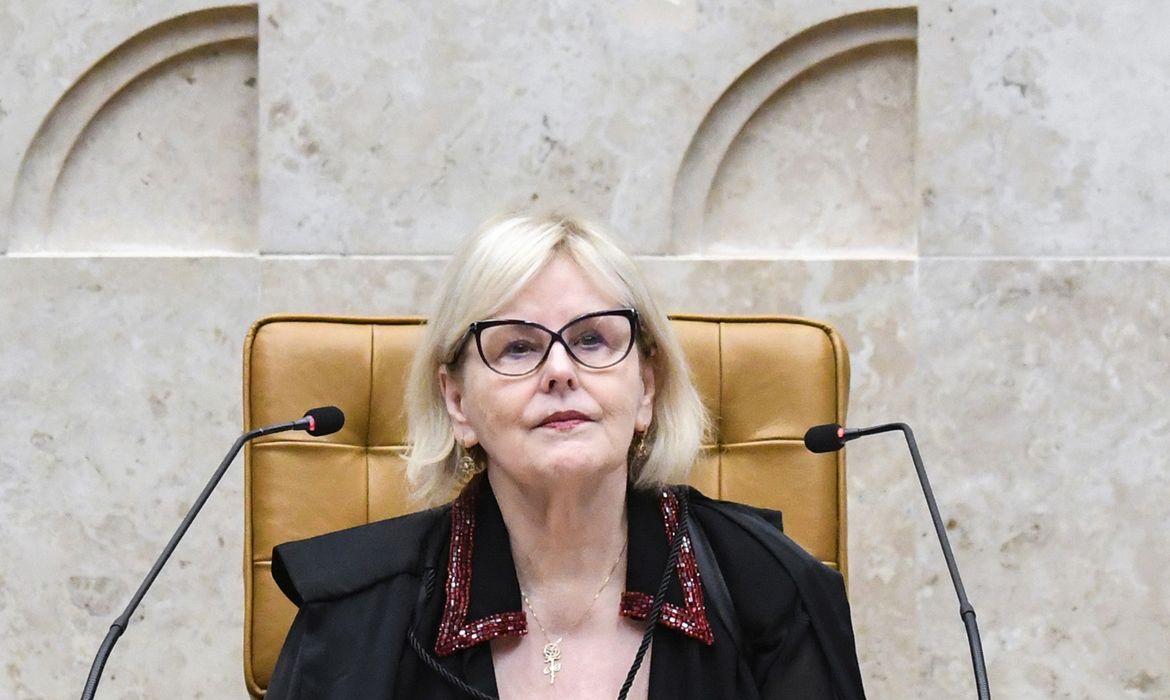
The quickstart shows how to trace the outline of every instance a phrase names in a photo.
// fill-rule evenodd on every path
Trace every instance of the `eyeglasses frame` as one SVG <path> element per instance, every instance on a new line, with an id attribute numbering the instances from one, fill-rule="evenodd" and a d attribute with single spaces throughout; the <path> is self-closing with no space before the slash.
<path id="1" fill-rule="evenodd" d="M 573 361 L 583 367 L 596 370 L 607 369 L 623 362 L 637 343 L 640 330 L 640 321 L 638 311 L 633 308 L 618 308 L 587 313 L 571 320 L 555 331 L 535 322 L 522 319 L 497 319 L 478 321 L 471 323 L 459 342 L 455 352 L 447 365 L 452 366 L 457 363 L 470 336 L 474 337 L 477 350 L 481 360 L 488 369 L 503 376 L 512 377 L 526 376 L 538 370 L 546 362 L 554 344 L 559 342 Z M 547 333 L 551 339 L 543 355 L 533 368 L 523 373 L 511 374 L 498 370 L 489 363 L 483 350 L 480 334 L 484 330 L 502 325 L 521 325 L 539 329 Z M 611 315 L 624 317 L 631 323 L 631 336 L 627 347 L 618 359 L 609 364 L 599 367 L 587 364 L 575 355 L 561 334 L 567 328 L 580 321 L 591 318 Z"/>

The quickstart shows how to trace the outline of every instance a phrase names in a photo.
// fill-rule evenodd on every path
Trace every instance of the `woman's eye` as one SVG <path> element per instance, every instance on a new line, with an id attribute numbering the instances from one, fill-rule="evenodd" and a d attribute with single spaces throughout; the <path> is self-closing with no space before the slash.
<path id="1" fill-rule="evenodd" d="M 528 341 L 513 341 L 504 347 L 503 355 L 514 357 L 521 356 L 536 350 Z"/>
<path id="2" fill-rule="evenodd" d="M 574 344 L 580 348 L 591 349 L 601 347 L 605 345 L 605 339 L 600 333 L 594 332 L 587 332 L 578 337 Z"/>

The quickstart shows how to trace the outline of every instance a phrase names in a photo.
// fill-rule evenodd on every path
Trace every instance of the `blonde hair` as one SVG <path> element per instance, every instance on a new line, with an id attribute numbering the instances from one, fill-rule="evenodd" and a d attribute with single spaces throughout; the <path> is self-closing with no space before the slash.
<path id="1" fill-rule="evenodd" d="M 491 220 L 479 228 L 451 261 L 439 286 L 433 309 L 412 362 L 406 394 L 408 429 L 407 475 L 412 499 L 429 505 L 449 500 L 459 482 L 457 465 L 462 455 L 440 389 L 437 370 L 452 359 L 471 322 L 489 318 L 512 299 L 557 254 L 567 254 L 605 291 L 613 295 L 619 304 L 638 310 L 640 326 L 639 349 L 643 361 L 651 361 L 655 376 L 653 420 L 645 435 L 645 457 L 631 460 L 630 480 L 640 489 L 685 481 L 695 461 L 707 424 L 707 416 L 692 382 L 683 352 L 666 316 L 659 309 L 631 259 L 595 225 L 583 219 L 555 213 L 512 215 Z"/>

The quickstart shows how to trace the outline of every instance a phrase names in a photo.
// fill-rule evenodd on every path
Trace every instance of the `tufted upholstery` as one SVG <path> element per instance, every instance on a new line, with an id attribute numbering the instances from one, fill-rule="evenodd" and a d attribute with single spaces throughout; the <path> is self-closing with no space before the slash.
<path id="1" fill-rule="evenodd" d="M 410 512 L 404 495 L 402 454 L 406 431 L 401 402 L 409 360 L 422 328 L 420 318 L 341 318 L 280 316 L 260 319 L 249 332 L 244 349 L 244 420 L 246 429 L 296 418 L 313 405 L 335 404 L 345 412 L 346 423 L 342 431 L 321 439 L 301 433 L 285 433 L 258 440 L 245 450 L 245 678 L 250 693 L 262 696 L 296 608 L 278 591 L 269 571 L 273 545 Z M 842 341 L 829 326 L 800 318 L 671 316 L 701 394 L 716 423 L 691 483 L 709 495 L 783 510 L 786 531 L 815 556 L 846 572 L 844 454 L 814 455 L 804 449 L 800 439 L 811 424 L 844 422 L 849 388 L 848 356 Z"/>

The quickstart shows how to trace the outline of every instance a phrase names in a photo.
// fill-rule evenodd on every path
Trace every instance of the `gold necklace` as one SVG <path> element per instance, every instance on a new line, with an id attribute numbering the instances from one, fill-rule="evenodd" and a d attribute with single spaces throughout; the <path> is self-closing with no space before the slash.
<path id="1" fill-rule="evenodd" d="M 541 631 L 546 643 L 542 649 L 543 665 L 542 675 L 548 675 L 550 684 L 554 684 L 556 675 L 562 670 L 560 661 L 562 654 L 560 645 L 563 640 L 563 635 L 551 641 L 550 636 L 540 619 L 524 590 L 520 589 L 521 594 L 524 601 Z M 582 615 L 573 623 L 567 627 L 566 632 L 571 632 L 581 625 L 588 616 L 594 605 L 611 580 L 627 548 L 628 540 L 623 546 L 609 572 Z"/>

